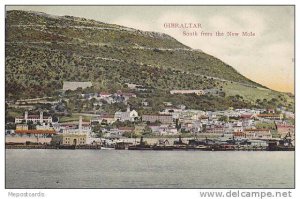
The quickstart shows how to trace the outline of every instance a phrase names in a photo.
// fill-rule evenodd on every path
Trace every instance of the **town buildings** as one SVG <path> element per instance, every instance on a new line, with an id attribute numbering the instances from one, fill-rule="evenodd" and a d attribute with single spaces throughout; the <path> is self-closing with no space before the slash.
<path id="1" fill-rule="evenodd" d="M 84 89 L 88 87 L 91 87 L 92 85 L 92 83 L 90 82 L 78 82 L 64 81 L 63 84 L 63 89 L 64 91 L 71 90 L 77 90 L 75 89 L 80 88 Z"/>
<path id="2" fill-rule="evenodd" d="M 138 120 L 138 115 L 137 111 L 133 110 L 131 111 L 129 107 L 128 107 L 126 112 L 118 111 L 116 112 L 114 116 L 115 120 L 118 120 L 123 122 L 126 121 L 132 121 L 132 122 L 136 120 L 137 118 Z"/>
<path id="3" fill-rule="evenodd" d="M 42 124 L 43 123 L 52 123 L 52 118 L 51 116 L 45 117 L 43 116 L 43 112 L 40 112 L 40 115 L 30 115 L 29 116 L 28 111 L 25 111 L 24 117 L 20 116 L 22 117 L 15 117 L 15 121 L 16 125 L 18 123 L 28 123 L 30 121 L 34 123 L 34 124 L 38 123 Z"/>
<path id="4" fill-rule="evenodd" d="M 54 136 L 53 135 L 52 142 L 55 145 L 86 145 L 87 143 L 87 134 L 77 133 L 72 133 L 74 134 L 68 133 L 61 133 L 63 134 L 58 134 Z"/>
<path id="5" fill-rule="evenodd" d="M 80 116 L 79 121 L 55 122 L 54 123 L 51 116 L 44 116 L 43 111 L 38 115 L 30 115 L 27 110 L 23 116 L 19 117 L 15 117 L 16 128 L 11 131 L 7 131 L 7 141 L 23 143 L 30 142 L 49 143 L 52 138 L 54 143 L 60 143 L 66 145 L 77 145 L 90 144 L 94 142 L 101 142 L 102 137 L 109 139 L 118 139 L 126 137 L 139 136 L 145 135 L 150 137 L 163 136 L 193 135 L 217 137 L 222 136 L 233 137 L 247 139 L 258 139 L 265 140 L 273 138 L 284 137 L 289 133 L 294 136 L 294 124 L 286 122 L 287 119 L 293 120 L 294 114 L 283 109 L 258 109 L 254 108 L 250 109 L 244 108 L 235 109 L 230 107 L 226 110 L 218 110 L 214 111 L 204 110 L 196 110 L 182 104 L 177 104 L 173 101 L 164 100 L 160 102 L 161 108 L 154 111 L 150 109 L 154 104 L 153 100 L 147 98 L 151 93 L 141 97 L 136 90 L 125 92 L 118 91 L 113 93 L 107 92 L 83 93 L 76 93 L 75 100 L 100 107 L 95 110 L 81 111 L 86 117 L 91 117 L 86 121 Z M 217 90 L 210 90 L 206 92 L 201 90 L 171 90 L 170 94 L 194 94 L 199 95 L 217 93 Z M 127 106 L 127 111 L 117 110 L 123 108 Z M 58 112 L 62 115 L 70 115 L 63 112 Z M 130 110 L 130 105 L 137 110 Z M 129 99 L 137 97 L 138 94 L 139 99 Z M 94 130 L 95 125 L 99 130 Z M 108 109 L 105 105 L 110 104 Z M 135 89 L 140 88 L 136 85 Z M 115 102 L 117 106 L 113 106 Z"/>
<path id="6" fill-rule="evenodd" d="M 157 122 L 166 123 L 172 123 L 173 121 L 172 115 L 142 115 L 142 121 L 147 122 L 153 123 Z"/>
<path id="7" fill-rule="evenodd" d="M 107 114 L 101 114 L 100 116 L 94 117 L 91 118 L 91 123 L 100 124 L 104 123 L 105 124 L 113 124 L 116 120 L 115 115 Z"/>
<path id="8" fill-rule="evenodd" d="M 13 133 L 6 135 L 6 143 L 17 143 L 21 144 L 32 143 L 46 144 L 50 144 L 52 137 L 57 133 L 53 130 L 18 130 L 20 129 L 16 130 Z"/>
<path id="9" fill-rule="evenodd" d="M 199 95 L 203 95 L 206 93 L 202 90 L 172 90 L 171 89 L 170 94 L 194 94 Z"/>

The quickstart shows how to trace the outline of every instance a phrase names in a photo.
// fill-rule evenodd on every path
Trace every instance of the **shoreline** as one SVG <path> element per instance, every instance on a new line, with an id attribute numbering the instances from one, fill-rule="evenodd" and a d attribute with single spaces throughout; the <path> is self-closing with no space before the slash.
<path id="1" fill-rule="evenodd" d="M 248 147 L 228 148 L 206 148 L 188 147 L 184 148 L 180 147 L 174 147 L 170 149 L 168 146 L 164 147 L 163 146 L 158 149 L 156 148 L 144 148 L 124 149 L 106 148 L 99 146 L 101 145 L 89 145 L 67 146 L 62 146 L 42 145 L 6 145 L 4 150 L 15 149 L 28 149 L 32 150 L 37 149 L 45 149 L 66 150 L 115 150 L 120 151 L 118 150 L 139 151 L 190 151 L 295 151 L 295 149 L 293 148 L 282 148 L 270 149 L 266 147 Z"/>
<path id="2" fill-rule="evenodd" d="M 5 149 L 48 149 L 65 150 L 67 149 L 72 150 L 78 149 L 93 150 L 100 150 L 101 148 L 101 146 L 99 145 L 87 145 L 69 146 L 62 146 L 44 145 L 5 145 Z"/>

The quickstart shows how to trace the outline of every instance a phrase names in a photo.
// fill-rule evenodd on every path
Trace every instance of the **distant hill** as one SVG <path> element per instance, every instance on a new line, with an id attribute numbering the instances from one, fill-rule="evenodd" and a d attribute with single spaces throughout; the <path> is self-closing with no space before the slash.
<path id="1" fill-rule="evenodd" d="M 43 13 L 15 10 L 6 12 L 6 99 L 14 99 L 41 96 L 52 96 L 58 89 L 62 89 L 63 81 L 91 81 L 97 88 L 106 90 L 113 89 L 122 89 L 128 83 L 140 84 L 146 86 L 150 86 L 156 89 L 167 92 L 172 89 L 205 89 L 214 88 L 219 89 L 229 95 L 235 95 L 239 91 L 245 100 L 253 101 L 260 99 L 269 99 L 281 96 L 289 101 L 288 96 L 283 93 L 273 91 L 249 79 L 237 72 L 234 68 L 218 59 L 199 50 L 195 50 L 182 44 L 168 35 L 161 33 L 142 31 L 113 24 L 109 24 L 87 19 L 69 16 L 54 16 Z M 242 90 L 233 90 L 238 88 Z"/>

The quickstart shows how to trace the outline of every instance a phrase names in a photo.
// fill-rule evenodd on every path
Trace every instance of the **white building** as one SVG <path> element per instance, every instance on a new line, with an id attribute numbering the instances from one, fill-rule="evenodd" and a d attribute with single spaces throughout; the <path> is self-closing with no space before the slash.
<path id="1" fill-rule="evenodd" d="M 129 107 L 128 107 L 126 112 L 117 111 L 115 114 L 115 119 L 123 122 L 126 121 L 135 121 L 136 118 L 138 118 L 138 114 L 137 111 L 133 110 L 131 112 Z"/>
<path id="2" fill-rule="evenodd" d="M 75 89 L 82 87 L 80 88 L 84 89 L 88 87 L 91 87 L 92 85 L 92 83 L 90 82 L 74 82 L 64 81 L 63 84 L 63 89 L 64 91 L 69 90 L 77 90 Z"/>
<path id="3" fill-rule="evenodd" d="M 53 126 L 51 125 L 50 124 L 50 123 L 45 124 L 45 123 L 40 124 L 42 125 L 37 125 L 36 128 L 36 130 L 54 130 Z"/>
<path id="4" fill-rule="evenodd" d="M 170 94 L 194 94 L 199 95 L 203 95 L 206 93 L 202 90 L 172 90 L 171 89 Z"/>
<path id="5" fill-rule="evenodd" d="M 95 117 L 91 118 L 91 121 L 89 122 L 93 123 L 95 122 L 101 124 L 103 122 L 104 122 L 108 124 L 113 124 L 116 120 L 114 115 L 106 114 L 102 114 L 102 115 Z"/>
<path id="6" fill-rule="evenodd" d="M 271 131 L 268 129 L 247 129 L 245 130 L 246 136 L 247 138 L 252 139 L 271 139 L 272 137 Z"/>
<path id="7" fill-rule="evenodd" d="M 59 131 L 60 133 L 67 134 L 88 134 L 88 136 L 91 132 L 91 127 L 90 122 L 83 122 L 82 120 L 82 116 L 79 117 L 79 122 L 71 123 L 72 122 L 60 124 Z"/>
<path id="8" fill-rule="evenodd" d="M 168 125 L 160 125 L 159 129 L 158 130 L 158 134 L 161 135 L 174 135 L 178 134 L 178 132 L 176 128 Z"/>
<path id="9" fill-rule="evenodd" d="M 27 122 L 32 121 L 34 124 L 39 123 L 41 124 L 46 123 L 52 123 L 52 118 L 51 116 L 45 117 L 43 116 L 43 112 L 40 112 L 40 115 L 28 115 L 28 114 L 27 110 L 24 115 L 24 117 L 16 117 L 15 120 L 16 125 L 18 123 L 24 123 L 22 122 L 29 123 Z"/>

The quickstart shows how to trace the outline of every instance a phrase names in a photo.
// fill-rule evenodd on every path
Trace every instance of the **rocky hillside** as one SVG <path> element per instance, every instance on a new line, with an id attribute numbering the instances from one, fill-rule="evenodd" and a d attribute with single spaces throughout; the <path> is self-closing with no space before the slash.
<path id="1" fill-rule="evenodd" d="M 218 59 L 199 50 L 192 49 L 182 44 L 175 39 L 165 34 L 152 32 L 147 32 L 112 24 L 108 24 L 92 20 L 69 16 L 54 16 L 43 13 L 13 10 L 6 12 L 6 98 L 13 99 L 41 96 L 51 96 L 58 90 L 62 88 L 63 81 L 92 81 L 97 89 L 101 90 L 120 89 L 124 88 L 128 82 L 152 87 L 161 91 L 167 92 L 171 89 L 201 89 L 216 88 L 230 95 L 232 89 L 237 87 L 250 89 L 250 94 L 244 96 L 250 100 L 261 98 L 277 97 L 281 95 L 287 97 L 282 93 L 272 91 L 248 79 L 239 73 L 232 67 Z M 263 90 L 261 97 L 256 95 L 256 91 Z"/>

